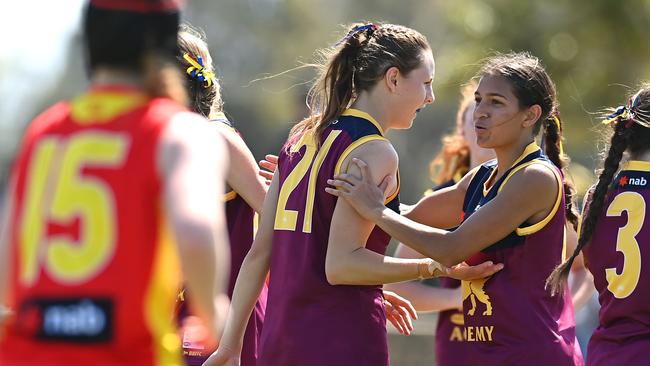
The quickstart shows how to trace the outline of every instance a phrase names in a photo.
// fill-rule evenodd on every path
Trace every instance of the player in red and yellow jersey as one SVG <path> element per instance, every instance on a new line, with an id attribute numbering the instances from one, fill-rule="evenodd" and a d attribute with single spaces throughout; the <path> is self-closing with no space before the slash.
<path id="1" fill-rule="evenodd" d="M 174 69 L 161 65 L 175 56 L 179 14 L 177 5 L 170 1 L 92 1 L 85 13 L 85 29 L 91 77 L 90 89 L 70 102 L 59 102 L 37 117 L 27 129 L 12 172 L 5 226 L 0 243 L 0 303 L 7 304 L 13 313 L 0 342 L 0 365 L 182 365 L 180 343 L 173 321 L 173 308 L 183 268 L 184 281 L 196 296 L 192 299 L 211 336 L 216 338 L 226 298 L 217 294 L 225 283 L 228 253 L 223 206 L 219 205 L 228 155 L 219 132 L 203 118 L 184 109 L 185 94 Z"/>

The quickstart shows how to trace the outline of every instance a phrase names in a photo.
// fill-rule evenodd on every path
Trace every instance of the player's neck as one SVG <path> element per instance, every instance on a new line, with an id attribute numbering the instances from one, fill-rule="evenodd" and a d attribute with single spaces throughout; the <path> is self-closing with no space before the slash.
<path id="1" fill-rule="evenodd" d="M 382 128 L 384 132 L 391 128 L 388 124 L 388 112 L 385 103 L 378 103 L 378 98 L 371 98 L 366 92 L 362 92 L 360 96 L 353 102 L 352 108 L 357 109 L 366 113 L 373 117 Z"/>
<path id="2" fill-rule="evenodd" d="M 136 87 L 143 87 L 143 81 L 141 77 L 132 72 L 106 68 L 97 68 L 93 73 L 90 81 L 92 86 L 115 85 L 126 85 Z"/>
<path id="3" fill-rule="evenodd" d="M 499 179 L 507 170 L 511 168 L 514 163 L 519 159 L 524 152 L 526 148 L 531 142 L 529 138 L 524 138 L 526 139 L 522 139 L 516 143 L 507 146 L 499 147 L 495 147 L 495 151 L 497 158 L 498 168 L 498 172 L 495 179 Z"/>

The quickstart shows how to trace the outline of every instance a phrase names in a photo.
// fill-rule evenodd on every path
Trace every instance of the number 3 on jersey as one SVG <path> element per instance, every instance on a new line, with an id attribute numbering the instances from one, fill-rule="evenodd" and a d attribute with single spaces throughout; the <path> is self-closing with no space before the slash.
<path id="1" fill-rule="evenodd" d="M 28 286 L 37 282 L 41 268 L 60 283 L 77 283 L 86 281 L 98 273 L 114 254 L 116 238 L 114 196 L 112 188 L 99 178 L 83 174 L 85 168 L 119 168 L 125 160 L 129 141 L 122 135 L 89 132 L 72 136 L 68 139 L 46 138 L 35 145 L 28 167 L 27 180 L 20 224 L 20 280 Z M 78 240 L 69 235 L 49 235 L 48 230 L 49 223 L 68 224 L 79 219 L 79 229 Z"/>
<path id="2" fill-rule="evenodd" d="M 305 145 L 305 150 L 300 160 L 289 174 L 280 188 L 274 226 L 274 230 L 282 230 L 295 231 L 297 226 L 298 211 L 286 209 L 287 203 L 291 194 L 303 180 L 308 171 L 310 171 L 305 202 L 304 216 L 302 232 L 307 233 L 311 233 L 314 202 L 317 177 L 324 160 L 332 145 L 335 140 L 342 131 L 335 131 L 331 131 L 325 141 L 317 152 L 316 145 L 312 135 L 304 135 L 300 142 L 291 147 L 292 152 L 297 152 Z"/>
<path id="3" fill-rule="evenodd" d="M 642 227 L 645 219 L 646 205 L 643 196 L 635 192 L 626 191 L 616 196 L 607 209 L 606 216 L 621 216 L 624 210 L 627 212 L 627 221 L 626 225 L 619 229 L 616 244 L 616 250 L 623 254 L 624 261 L 621 273 L 617 274 L 617 268 L 607 268 L 605 271 L 608 284 L 608 289 L 615 297 L 620 299 L 625 298 L 632 294 L 639 281 L 641 270 L 641 256 L 639 244 L 636 238 Z"/>

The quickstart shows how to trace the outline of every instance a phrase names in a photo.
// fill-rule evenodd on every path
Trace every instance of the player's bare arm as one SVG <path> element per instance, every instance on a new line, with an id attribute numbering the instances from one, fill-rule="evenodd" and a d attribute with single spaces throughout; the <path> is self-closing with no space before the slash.
<path id="1" fill-rule="evenodd" d="M 515 173 L 497 196 L 468 219 L 456 230 L 452 232 L 420 224 L 384 208 L 381 202 L 382 192 L 370 178 L 369 167 L 362 161 L 356 160 L 363 172 L 363 178 L 359 179 L 350 175 L 342 174 L 335 178 L 331 183 L 339 189 L 327 188 L 328 192 L 346 199 L 363 215 L 377 224 L 396 239 L 422 253 L 447 266 L 453 266 L 463 261 L 473 254 L 496 242 L 510 233 L 523 223 L 533 224 L 540 221 L 550 213 L 556 200 L 558 189 L 557 179 L 551 169 L 536 163 Z M 531 191 L 537 193 L 524 201 L 520 198 Z"/>

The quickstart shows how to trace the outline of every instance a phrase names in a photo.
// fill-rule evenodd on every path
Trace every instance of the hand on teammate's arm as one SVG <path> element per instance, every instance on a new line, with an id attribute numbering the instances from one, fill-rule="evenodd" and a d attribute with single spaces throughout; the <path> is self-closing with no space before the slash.
<path id="1" fill-rule="evenodd" d="M 364 217 L 375 223 L 394 238 L 423 254 L 449 267 L 459 264 L 474 254 L 503 238 L 532 217 L 541 217 L 548 214 L 558 194 L 557 179 L 551 170 L 539 164 L 529 166 L 513 175 L 498 196 L 469 217 L 453 232 L 421 224 L 398 214 L 383 205 L 381 198 L 389 178 L 385 178 L 378 187 L 369 176 L 370 172 L 367 163 L 356 158 L 353 162 L 361 171 L 361 179 L 349 174 L 340 174 L 327 182 L 336 188 L 326 188 L 327 193 L 342 197 Z M 533 190 L 539 193 L 526 200 L 519 199 L 524 192 Z"/>
<path id="2" fill-rule="evenodd" d="M 264 160 L 259 161 L 259 165 L 260 169 L 258 174 L 264 178 L 265 178 L 267 185 L 270 185 L 274 174 L 277 169 L 278 161 L 278 155 L 266 154 Z"/>

